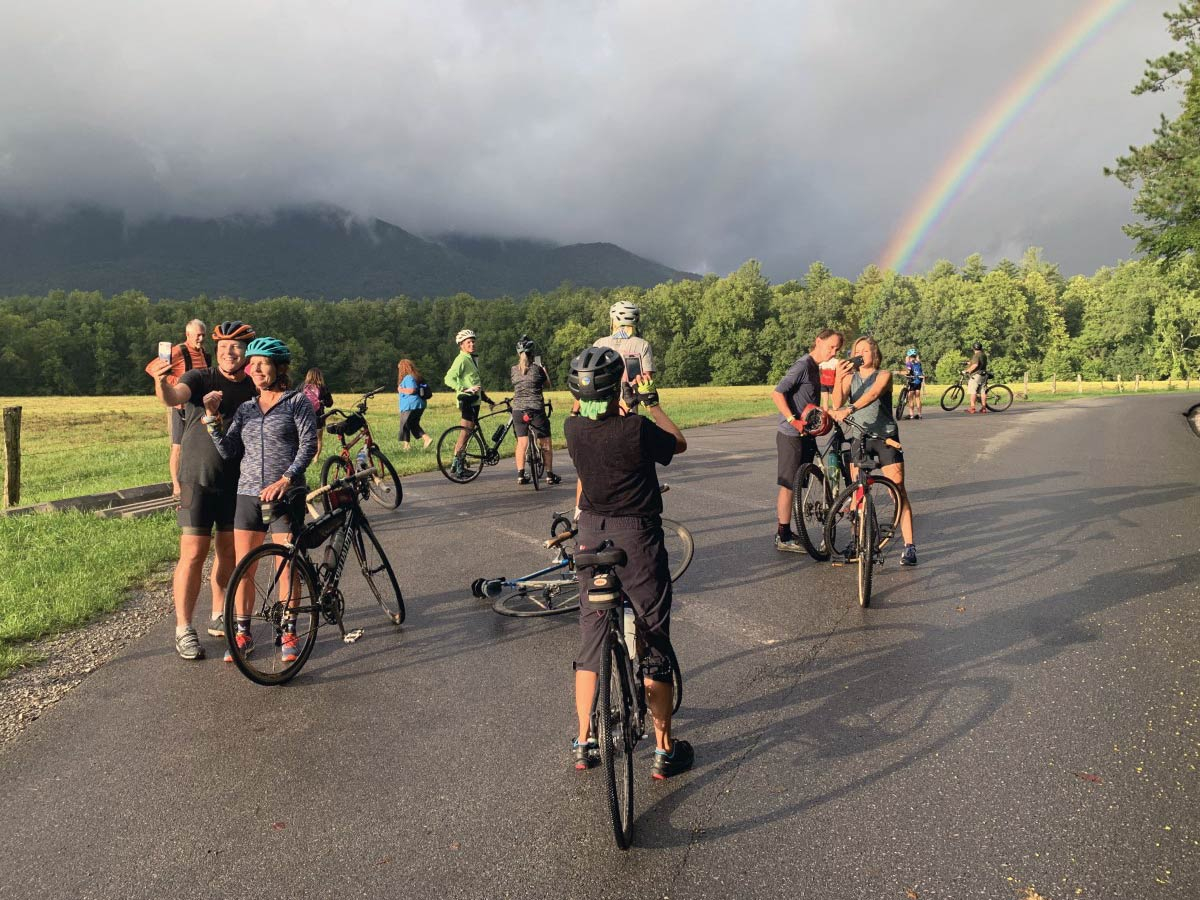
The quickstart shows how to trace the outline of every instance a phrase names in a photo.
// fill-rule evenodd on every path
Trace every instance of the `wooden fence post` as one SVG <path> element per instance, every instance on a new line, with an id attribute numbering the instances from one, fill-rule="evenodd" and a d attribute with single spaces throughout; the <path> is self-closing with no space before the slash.
<path id="1" fill-rule="evenodd" d="M 1025 371 L 1023 377 L 1023 394 L 1022 398 L 1025 402 L 1029 400 L 1029 378 L 1028 371 Z"/>
<path id="2" fill-rule="evenodd" d="M 1083 392 L 1082 377 L 1081 373 L 1077 373 L 1077 393 L 1081 396 Z"/>
<path id="3" fill-rule="evenodd" d="M 1135 384 L 1134 391 L 1139 393 L 1140 389 L 1141 376 L 1140 373 L 1135 375 Z"/>
<path id="4" fill-rule="evenodd" d="M 1116 389 L 1118 393 L 1122 393 L 1124 391 L 1122 375 L 1119 371 L 1116 376 Z"/>
<path id="5" fill-rule="evenodd" d="M 3 412 L 3 421 L 5 456 L 6 461 L 3 504 L 5 508 L 17 505 L 20 499 L 20 466 L 21 462 L 20 435 L 22 407 L 4 407 Z"/>

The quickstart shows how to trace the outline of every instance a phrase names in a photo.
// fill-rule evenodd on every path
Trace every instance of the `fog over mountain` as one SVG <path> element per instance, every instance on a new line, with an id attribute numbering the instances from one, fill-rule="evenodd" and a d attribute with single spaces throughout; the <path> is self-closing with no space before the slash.
<path id="1" fill-rule="evenodd" d="M 465 0 L 438 3 L 188 0 L 159 4 L 3 0 L 0 75 L 0 206 L 52 215 L 82 203 L 120 209 L 134 220 L 161 214 L 208 217 L 320 204 L 347 209 L 367 223 L 377 217 L 423 237 L 451 233 L 550 240 L 558 244 L 610 242 L 683 271 L 729 271 L 753 255 L 776 281 L 799 274 L 816 258 L 848 276 L 872 262 L 963 134 L 1061 29 L 1090 4 L 1079 0 L 1014 0 L 1004 3 L 771 0 L 750 3 L 616 0 L 499 3 Z M 1121 231 L 1133 195 L 1100 171 L 1130 144 L 1147 141 L 1159 113 L 1176 108 L 1172 96 L 1130 97 L 1146 58 L 1168 50 L 1160 0 L 1135 0 L 1037 99 L 994 149 L 913 263 L 983 251 L 990 260 L 1039 244 L 1066 272 L 1087 271 L 1133 252 Z"/>

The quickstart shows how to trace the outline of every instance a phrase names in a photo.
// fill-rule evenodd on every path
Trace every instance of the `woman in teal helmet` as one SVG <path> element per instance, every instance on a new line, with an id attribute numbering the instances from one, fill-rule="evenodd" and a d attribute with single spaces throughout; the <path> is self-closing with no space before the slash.
<path id="1" fill-rule="evenodd" d="M 908 380 L 908 390 L 906 408 L 904 419 L 920 419 L 922 411 L 922 391 L 924 379 L 923 368 L 918 351 L 914 348 L 909 348 L 906 354 L 903 373 Z"/>
<path id="2" fill-rule="evenodd" d="M 221 394 L 215 391 L 204 398 L 209 415 L 204 420 L 222 458 L 241 461 L 234 526 L 235 555 L 238 560 L 262 544 L 269 530 L 273 540 L 286 541 L 293 524 L 284 497 L 292 487 L 305 488 L 304 472 L 316 453 L 317 427 L 313 406 L 302 391 L 293 389 L 289 375 L 290 351 L 282 341 L 269 337 L 258 337 L 246 349 L 246 371 L 258 391 L 257 397 L 242 404 L 226 424 L 217 413 Z M 237 600 L 235 641 L 246 655 L 254 648 L 248 627 L 254 581 L 252 572 L 242 580 Z M 278 652 L 283 663 L 295 660 L 298 643 L 293 622 L 276 647 L 262 648 L 264 653 Z M 264 520 L 263 509 L 271 511 L 269 526 Z M 232 654 L 227 651 L 225 660 L 232 662 Z"/>

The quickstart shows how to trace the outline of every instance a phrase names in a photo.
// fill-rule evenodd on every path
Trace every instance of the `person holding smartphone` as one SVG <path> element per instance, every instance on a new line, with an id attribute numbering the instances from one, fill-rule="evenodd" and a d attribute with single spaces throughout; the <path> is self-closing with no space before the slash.
<path id="1" fill-rule="evenodd" d="M 204 335 L 207 329 L 205 323 L 197 318 L 186 324 L 184 342 L 172 345 L 169 341 L 159 342 L 158 354 L 155 360 L 148 364 L 145 371 L 153 377 L 158 361 L 167 361 L 171 367 L 166 383 L 176 385 L 183 374 L 194 369 L 204 369 L 212 367 L 211 358 L 203 346 Z M 181 404 L 167 411 L 167 425 L 170 438 L 169 468 L 173 493 L 177 499 L 180 495 L 180 479 L 179 474 L 181 447 L 187 410 L 186 404 Z M 156 394 L 161 399 L 162 395 L 158 388 L 158 379 L 155 378 Z"/>
<path id="2" fill-rule="evenodd" d="M 557 486 L 562 480 L 553 470 L 553 454 L 550 423 L 545 408 L 544 390 L 552 387 L 548 372 L 535 355 L 535 342 L 523 334 L 516 343 L 517 364 L 511 367 L 510 376 L 513 385 L 512 416 L 516 442 L 515 459 L 518 485 L 527 485 L 537 474 L 525 470 L 527 440 L 538 440 L 545 464 L 545 484 Z"/>
<path id="3" fill-rule="evenodd" d="M 637 330 L 640 319 L 640 310 L 638 306 L 628 301 L 618 301 L 611 306 L 610 311 L 611 334 L 594 342 L 593 346 L 613 349 L 621 356 L 626 368 L 626 379 L 632 382 L 642 375 L 652 378 L 655 370 L 653 355 L 650 345 L 645 339 L 637 335 Z"/>

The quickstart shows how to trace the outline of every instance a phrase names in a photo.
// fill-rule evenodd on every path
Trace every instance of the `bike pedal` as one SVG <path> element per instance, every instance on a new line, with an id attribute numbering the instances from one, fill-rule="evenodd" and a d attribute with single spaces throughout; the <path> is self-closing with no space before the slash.
<path id="1" fill-rule="evenodd" d="M 342 640 L 343 642 L 348 644 L 353 643 L 363 636 L 365 629 L 359 629 L 350 631 L 343 635 Z"/>

